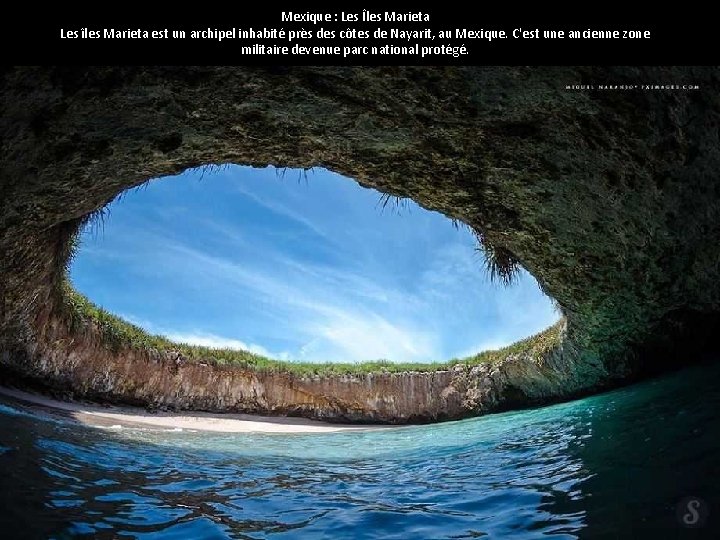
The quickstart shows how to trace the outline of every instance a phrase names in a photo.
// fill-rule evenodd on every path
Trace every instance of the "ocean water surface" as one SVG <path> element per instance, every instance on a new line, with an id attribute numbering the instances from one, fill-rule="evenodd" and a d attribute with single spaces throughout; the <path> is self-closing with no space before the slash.
<path id="1" fill-rule="evenodd" d="M 720 538 L 720 498 L 717 483 L 720 476 L 720 364 L 696 367 L 598 396 L 549 407 L 493 415 L 458 422 L 376 431 L 314 435 L 261 435 L 90 428 L 38 417 L 9 402 L 0 406 L 0 537 L 7 538 L 457 538 Z"/>

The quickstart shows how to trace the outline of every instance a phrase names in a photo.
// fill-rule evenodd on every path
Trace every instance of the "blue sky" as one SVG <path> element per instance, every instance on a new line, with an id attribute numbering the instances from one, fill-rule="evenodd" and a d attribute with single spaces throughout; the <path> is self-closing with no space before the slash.
<path id="1" fill-rule="evenodd" d="M 549 299 L 541 293 L 534 279 L 524 271 L 517 284 L 507 287 L 490 282 L 483 269 L 483 259 L 469 230 L 455 228 L 447 217 L 424 210 L 409 200 L 399 209 L 379 205 L 380 192 L 362 188 L 352 180 L 319 168 L 308 172 L 306 177 L 298 171 L 231 166 L 212 171 L 190 170 L 178 176 L 155 180 L 114 202 L 103 225 L 87 229 L 70 273 L 76 287 L 98 304 L 149 331 L 191 343 L 242 348 L 281 359 L 309 361 L 358 361 L 384 358 L 393 361 L 435 361 L 471 355 L 485 349 L 500 347 L 544 329 L 558 319 Z"/>

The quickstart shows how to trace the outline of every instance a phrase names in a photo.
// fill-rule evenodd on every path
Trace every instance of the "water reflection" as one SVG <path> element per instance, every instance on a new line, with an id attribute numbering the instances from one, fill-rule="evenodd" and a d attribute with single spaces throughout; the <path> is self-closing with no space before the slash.
<path id="1" fill-rule="evenodd" d="M 596 535 L 609 538 L 642 537 L 657 537 L 657 531 L 664 531 L 662 537 L 701 537 L 716 538 L 719 530 L 720 493 L 716 480 L 720 471 L 720 427 L 717 416 L 720 405 L 720 369 L 716 366 L 704 366 L 684 371 L 673 376 L 577 403 L 587 406 L 577 407 L 574 424 L 584 423 L 587 434 L 582 444 L 568 446 L 568 452 L 582 462 L 589 472 L 581 484 L 579 496 L 571 499 L 556 498 L 548 503 L 551 513 L 581 511 L 586 513 L 585 527 Z M 676 506 L 681 499 L 689 496 L 700 497 L 716 515 L 700 530 L 683 529 L 676 514 Z"/>
<path id="2" fill-rule="evenodd" d="M 715 414 L 720 404 L 719 368 L 692 370 L 662 380 L 585 400 L 542 409 L 509 413 L 456 423 L 388 431 L 313 435 L 238 435 L 86 429 L 5 413 L 0 416 L 0 453 L 3 524 L 18 533 L 15 537 L 67 537 L 85 534 L 94 536 L 232 538 L 288 537 L 421 538 L 471 538 L 481 536 L 522 538 L 595 536 L 636 537 L 659 526 L 680 533 L 673 506 L 683 495 L 700 495 L 716 510 L 719 502 L 712 474 L 718 472 L 720 441 Z M 702 533 L 717 532 L 717 525 L 711 519 Z"/>

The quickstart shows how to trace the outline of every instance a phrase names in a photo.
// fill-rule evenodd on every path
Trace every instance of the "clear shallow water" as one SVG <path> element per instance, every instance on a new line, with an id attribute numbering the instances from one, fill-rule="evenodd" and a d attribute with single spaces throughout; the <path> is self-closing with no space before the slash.
<path id="1" fill-rule="evenodd" d="M 695 368 L 607 394 L 546 408 L 494 415 L 460 422 L 371 432 L 318 435 L 240 435 L 87 428 L 39 419 L 22 413 L 10 405 L 0 407 L 0 537 L 17 538 L 119 537 L 138 538 L 575 538 L 720 538 L 720 422 L 720 365 Z M 703 528 L 683 528 L 678 518 L 694 516 L 683 506 L 677 514 L 677 503 L 687 496 L 700 497 L 709 511 Z"/>

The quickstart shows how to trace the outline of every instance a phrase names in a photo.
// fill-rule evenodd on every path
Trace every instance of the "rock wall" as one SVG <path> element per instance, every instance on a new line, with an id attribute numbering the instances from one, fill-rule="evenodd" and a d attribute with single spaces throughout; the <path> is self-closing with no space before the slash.
<path id="1" fill-rule="evenodd" d="M 134 350 L 110 350 L 103 341 L 97 328 L 91 325 L 75 335 L 69 334 L 66 323 L 54 317 L 49 310 L 43 310 L 43 322 L 38 335 L 24 362 L 19 355 L 3 358 L 6 377 L 10 369 L 16 380 L 35 382 L 36 387 L 62 398 L 82 398 L 100 401 L 139 405 L 158 410 L 193 410 L 299 416 L 331 421 L 384 423 L 428 422 L 466 417 L 513 406 L 553 401 L 582 391 L 587 381 L 574 372 L 576 364 L 567 360 L 572 357 L 553 348 L 540 357 L 527 354 L 510 355 L 493 364 L 459 365 L 442 371 L 393 373 L 385 372 L 349 375 L 300 376 L 294 373 L 262 371 L 185 360 L 176 351 Z M 553 330 L 560 348 L 563 333 Z M 599 365 L 598 378 L 605 374 Z"/>
<path id="2" fill-rule="evenodd" d="M 720 183 L 715 180 L 720 163 L 720 99 L 718 70 L 707 68 L 469 68 L 38 68 L 22 67 L 0 71 L 0 264 L 2 303 L 0 342 L 3 370 L 91 396 L 138 403 L 165 403 L 184 408 L 231 409 L 371 421 L 428 420 L 455 417 L 567 396 L 615 384 L 660 365 L 688 361 L 687 351 L 701 349 L 716 333 L 720 299 Z M 487 243 L 518 260 L 560 304 L 568 323 L 559 347 L 545 358 L 509 358 L 500 366 L 454 372 L 299 380 L 198 366 L 176 366 L 133 350 L 117 354 L 102 350 L 91 335 L 63 335 L 56 293 L 72 235 L 82 219 L 125 190 L 152 178 L 204 164 L 227 163 L 300 167 L 323 166 L 462 221 L 481 232 Z M 697 91 L 571 91 L 567 84 L 686 83 L 698 84 Z"/>

